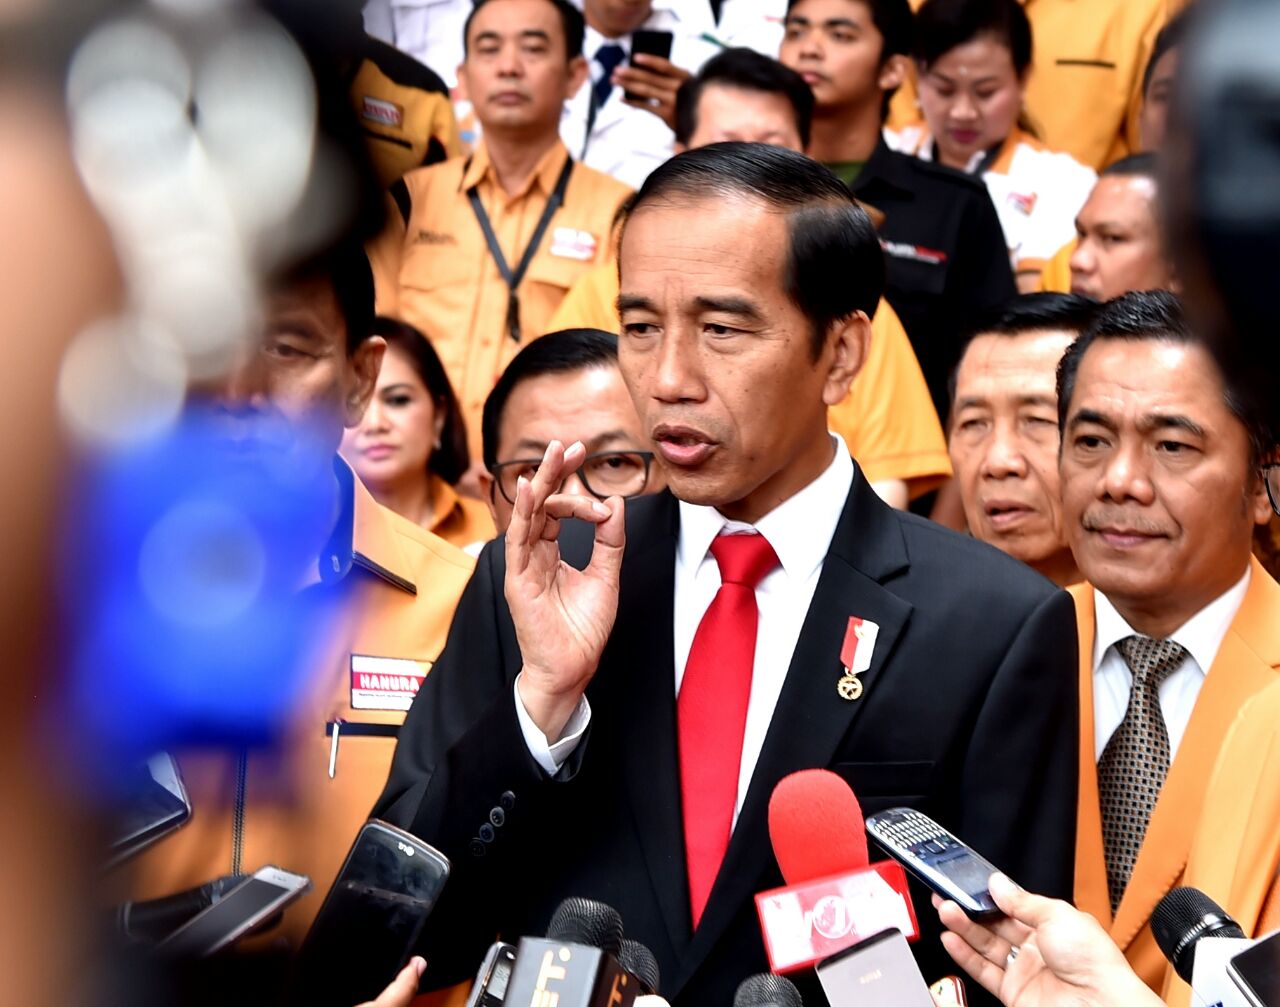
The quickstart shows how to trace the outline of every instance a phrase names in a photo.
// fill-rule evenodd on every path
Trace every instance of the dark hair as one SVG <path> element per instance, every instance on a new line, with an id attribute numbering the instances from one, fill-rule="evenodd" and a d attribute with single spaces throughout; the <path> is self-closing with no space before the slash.
<path id="1" fill-rule="evenodd" d="M 387 342 L 388 350 L 397 349 L 406 355 L 433 401 L 435 409 L 444 414 L 439 447 L 433 451 L 427 465 L 427 470 L 436 474 L 451 485 L 455 485 L 470 466 L 470 461 L 465 422 L 454 391 L 441 362 L 430 341 L 415 327 L 396 319 L 380 316 L 373 321 L 372 335 L 380 336 Z"/>
<path id="2" fill-rule="evenodd" d="M 572 60 L 582 55 L 584 42 L 585 28 L 584 17 L 580 10 L 567 0 L 546 0 L 556 9 L 561 21 L 565 43 L 567 60 Z M 464 24 L 463 37 L 464 58 L 469 55 L 469 36 L 471 25 L 478 10 L 491 0 L 475 0 L 472 10 L 468 14 Z"/>
<path id="3" fill-rule="evenodd" d="M 795 114 L 796 125 L 802 146 L 808 147 L 814 103 L 813 92 L 800 75 L 776 60 L 747 48 L 729 48 L 710 59 L 695 76 L 685 81 L 677 92 L 675 108 L 676 122 L 675 135 L 678 142 L 686 146 L 697 128 L 699 103 L 704 89 L 709 85 L 719 85 L 757 92 L 781 95 L 789 101 Z"/>
<path id="4" fill-rule="evenodd" d="M 868 9 L 873 24 L 883 39 L 879 64 L 883 65 L 891 57 L 897 55 L 911 55 L 914 33 L 914 16 L 908 0 L 848 0 L 861 4 Z M 891 100 L 897 88 L 885 92 L 882 102 L 882 121 L 887 118 Z M 803 0 L 788 0 L 787 7 L 788 13 Z"/>
<path id="5" fill-rule="evenodd" d="M 1015 71 L 1021 78 L 1030 66 L 1032 58 L 1032 28 L 1019 0 L 927 0 L 916 12 L 913 54 L 921 66 L 927 68 L 952 49 L 982 36 L 990 36 L 1009 50 Z"/>
<path id="6" fill-rule="evenodd" d="M 1086 295 L 1051 292 L 1020 294 L 1000 306 L 980 316 L 964 333 L 956 364 L 950 373 L 948 387 L 950 401 L 954 404 L 959 370 L 971 343 L 980 336 L 995 335 L 1014 337 L 1041 331 L 1069 331 L 1079 335 L 1092 321 L 1100 306 L 1098 301 Z"/>
<path id="7" fill-rule="evenodd" d="M 1142 152 L 1121 158 L 1103 168 L 1099 173 L 1100 177 L 1115 176 L 1129 176 L 1146 177 L 1155 182 L 1158 178 L 1158 162 L 1156 154 L 1152 152 Z"/>
<path id="8" fill-rule="evenodd" d="M 1092 344 L 1100 340 L 1158 340 L 1180 344 L 1201 346 L 1212 356 L 1214 349 L 1209 340 L 1189 324 L 1179 297 L 1167 291 L 1155 290 L 1127 293 L 1103 304 L 1088 327 L 1067 350 L 1057 368 L 1057 386 L 1059 423 L 1065 444 L 1066 423 L 1081 361 Z M 1244 383 L 1233 378 L 1216 363 L 1223 386 L 1223 400 L 1228 409 L 1244 427 L 1249 440 L 1249 465 L 1255 470 L 1272 444 L 1268 428 L 1258 403 Z"/>
<path id="9" fill-rule="evenodd" d="M 482 446 L 484 466 L 491 472 L 498 463 L 497 455 L 501 424 L 508 400 L 518 385 L 527 380 L 551 373 L 567 373 L 591 368 L 616 367 L 618 359 L 618 336 L 604 331 L 590 328 L 577 328 L 556 331 L 535 339 L 516 354 L 498 379 L 485 402 L 482 415 Z"/>
<path id="10" fill-rule="evenodd" d="M 1185 8 L 1167 22 L 1157 35 L 1149 58 L 1144 69 L 1142 81 L 1142 94 L 1145 99 L 1156 66 L 1161 58 L 1171 50 L 1179 47 L 1187 39 L 1192 8 Z"/>
<path id="11" fill-rule="evenodd" d="M 634 199 L 628 222 L 649 203 L 673 200 L 746 196 L 786 215 L 789 244 L 782 282 L 787 295 L 812 324 L 812 352 L 815 360 L 820 354 L 830 326 L 860 311 L 872 318 L 884 290 L 885 264 L 877 233 L 865 211 L 855 203 L 849 190 L 824 166 L 794 151 L 765 144 L 722 142 L 683 152 L 658 167 L 648 177 Z"/>

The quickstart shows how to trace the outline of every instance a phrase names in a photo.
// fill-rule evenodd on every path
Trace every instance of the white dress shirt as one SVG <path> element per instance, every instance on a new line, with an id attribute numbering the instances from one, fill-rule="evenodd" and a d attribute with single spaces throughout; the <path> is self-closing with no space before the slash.
<path id="1" fill-rule="evenodd" d="M 1247 566 L 1245 574 L 1234 586 L 1198 612 L 1168 637 L 1188 651 L 1188 656 L 1159 686 L 1159 700 L 1169 739 L 1171 761 L 1175 756 L 1190 719 L 1199 692 L 1224 638 L 1242 603 L 1250 581 L 1250 571 Z M 1093 681 L 1095 732 L 1095 757 L 1100 759 L 1108 741 L 1123 721 L 1132 687 L 1132 673 L 1116 646 L 1119 641 L 1136 633 L 1102 593 L 1095 590 L 1095 633 L 1093 655 Z"/>
<path id="2" fill-rule="evenodd" d="M 463 58 L 463 31 L 466 19 L 473 7 L 473 0 L 366 0 L 363 10 L 365 30 L 370 34 L 394 46 L 427 66 L 442 78 L 451 89 L 457 87 L 457 69 Z"/>
<path id="3" fill-rule="evenodd" d="M 842 441 L 833 437 L 834 458 L 825 471 L 815 480 L 751 526 L 728 520 L 714 508 L 679 502 L 680 528 L 676 553 L 673 604 L 675 691 L 678 695 L 695 632 L 720 586 L 719 568 L 709 548 L 722 529 L 730 533 L 757 532 L 765 536 L 779 558 L 780 567 L 765 577 L 755 590 L 759 613 L 756 647 L 734 815 L 735 824 L 756 765 L 831 542 L 854 478 L 854 464 Z M 515 695 L 517 713 L 528 749 L 544 770 L 553 775 L 576 747 L 590 721 L 590 708 L 584 696 L 559 741 L 551 746 L 524 709 L 517 688 Z"/>

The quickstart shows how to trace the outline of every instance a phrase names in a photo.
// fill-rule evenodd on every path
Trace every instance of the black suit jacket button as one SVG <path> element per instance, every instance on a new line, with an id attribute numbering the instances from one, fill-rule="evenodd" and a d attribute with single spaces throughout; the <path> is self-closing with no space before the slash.
<path id="1" fill-rule="evenodd" d="M 511 791 L 505 791 L 500 797 L 499 804 L 502 809 L 509 811 L 513 808 L 516 798 L 515 794 Z"/>
<path id="2" fill-rule="evenodd" d="M 487 851 L 486 846 L 480 839 L 473 839 L 469 845 L 469 850 L 473 857 L 480 858 L 484 857 Z"/>
<path id="3" fill-rule="evenodd" d="M 489 818 L 491 824 L 496 828 L 502 827 L 505 822 L 505 812 L 501 807 L 496 807 L 491 810 Z"/>
<path id="4" fill-rule="evenodd" d="M 495 838 L 496 834 L 492 825 L 485 823 L 480 828 L 478 834 L 480 840 L 484 843 L 491 843 Z"/>

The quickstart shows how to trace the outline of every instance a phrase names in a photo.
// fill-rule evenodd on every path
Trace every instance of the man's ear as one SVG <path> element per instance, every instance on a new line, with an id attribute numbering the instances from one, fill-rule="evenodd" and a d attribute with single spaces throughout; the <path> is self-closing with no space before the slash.
<path id="1" fill-rule="evenodd" d="M 576 94 L 589 75 L 589 65 L 585 57 L 579 55 L 568 62 L 568 88 L 567 95 L 571 97 Z"/>
<path id="2" fill-rule="evenodd" d="M 1267 477 L 1266 466 L 1280 462 L 1280 447 L 1274 447 L 1262 457 L 1262 466 L 1257 483 L 1247 498 L 1254 524 L 1261 525 L 1269 523 L 1274 515 L 1267 489 Z"/>
<path id="3" fill-rule="evenodd" d="M 878 82 L 880 89 L 886 92 L 893 91 L 902 86 L 909 74 L 910 60 L 906 55 L 897 54 L 888 57 L 880 67 Z"/>
<path id="4" fill-rule="evenodd" d="M 870 348 L 871 332 L 870 321 L 864 312 L 858 311 L 845 320 L 832 322 L 832 330 L 828 334 L 828 342 L 832 350 L 823 396 L 825 403 L 830 407 L 837 405 L 847 397 L 852 382 L 864 365 Z"/>
<path id="5" fill-rule="evenodd" d="M 349 358 L 350 379 L 344 406 L 344 425 L 348 428 L 353 428 L 359 424 L 372 397 L 386 348 L 386 341 L 381 336 L 371 336 L 362 341 Z"/>
<path id="6" fill-rule="evenodd" d="M 493 475 L 485 468 L 478 472 L 477 477 L 480 493 L 486 504 L 496 527 L 500 527 L 499 522 L 499 517 L 496 506 L 496 481 Z"/>

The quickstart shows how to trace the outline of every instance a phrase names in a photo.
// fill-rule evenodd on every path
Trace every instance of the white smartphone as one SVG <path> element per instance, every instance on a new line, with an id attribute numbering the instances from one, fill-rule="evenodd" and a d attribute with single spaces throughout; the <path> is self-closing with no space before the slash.
<path id="1" fill-rule="evenodd" d="M 896 1007 L 935 1007 L 933 998 L 903 934 L 896 929 L 888 929 L 872 936 L 818 963 L 815 969 L 830 1007 L 851 1007 L 869 1004 L 892 1004 Z"/>
<path id="2" fill-rule="evenodd" d="M 305 893 L 311 886 L 310 878 L 267 865 L 225 894 L 220 900 L 200 912 L 156 946 L 163 955 L 185 959 L 207 957 L 230 945 Z"/>

